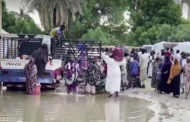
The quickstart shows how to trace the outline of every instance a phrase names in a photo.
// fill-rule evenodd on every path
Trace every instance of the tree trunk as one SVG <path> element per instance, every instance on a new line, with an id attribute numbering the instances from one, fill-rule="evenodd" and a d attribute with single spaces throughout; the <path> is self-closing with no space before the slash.
<path id="1" fill-rule="evenodd" d="M 56 6 L 53 11 L 53 26 L 55 29 L 56 25 L 56 18 L 57 20 L 56 15 Z"/>

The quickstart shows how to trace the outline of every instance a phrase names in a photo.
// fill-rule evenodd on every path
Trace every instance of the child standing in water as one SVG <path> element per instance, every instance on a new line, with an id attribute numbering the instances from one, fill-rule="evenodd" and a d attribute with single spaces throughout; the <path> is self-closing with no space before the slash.
<path id="1" fill-rule="evenodd" d="M 71 61 L 68 61 L 65 67 L 66 71 L 66 75 L 65 82 L 67 86 L 67 91 L 69 95 L 72 90 L 73 93 L 77 92 L 77 88 L 75 87 L 77 87 L 76 80 L 78 76 L 78 72 L 79 66 L 77 62 L 75 61 L 69 60 Z"/>

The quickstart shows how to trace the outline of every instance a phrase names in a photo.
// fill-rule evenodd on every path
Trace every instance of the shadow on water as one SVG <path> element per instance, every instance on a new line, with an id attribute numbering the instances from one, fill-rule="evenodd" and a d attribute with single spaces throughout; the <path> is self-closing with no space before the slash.
<path id="1" fill-rule="evenodd" d="M 153 112 L 147 109 L 146 106 L 149 105 L 149 102 L 140 99 L 132 98 L 124 96 L 120 96 L 119 98 L 108 98 L 107 95 L 98 95 L 94 96 L 88 95 L 68 95 L 65 93 L 61 93 L 51 92 L 43 93 L 38 96 L 29 96 L 22 92 L 6 91 L 1 93 L 0 99 L 0 122 L 148 122 L 153 115 Z"/>

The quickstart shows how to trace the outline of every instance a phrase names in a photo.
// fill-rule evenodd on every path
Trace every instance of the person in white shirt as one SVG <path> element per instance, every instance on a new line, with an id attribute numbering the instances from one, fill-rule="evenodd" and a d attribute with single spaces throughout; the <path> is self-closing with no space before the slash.
<path id="1" fill-rule="evenodd" d="M 138 59 L 142 53 L 141 50 L 143 49 L 139 48 L 138 55 Z"/>
<path id="2" fill-rule="evenodd" d="M 102 54 L 102 59 L 106 62 L 107 66 L 107 70 L 108 68 L 107 72 L 106 83 L 105 90 L 110 93 L 109 97 L 111 97 L 115 92 L 115 94 L 117 98 L 119 91 L 120 93 L 121 87 L 121 71 L 120 67 L 121 65 L 125 65 L 126 64 L 126 60 L 124 59 L 121 61 L 117 61 L 112 57 L 114 56 L 109 56 L 104 53 L 100 53 Z"/>
<path id="3" fill-rule="evenodd" d="M 152 77 L 153 63 L 155 59 L 155 52 L 153 51 L 152 50 L 149 56 L 148 57 L 148 61 L 149 59 L 148 64 L 148 74 L 147 72 L 148 77 L 152 78 L 150 77 Z"/>
<path id="4" fill-rule="evenodd" d="M 175 57 L 179 62 L 181 58 L 180 51 L 181 50 L 177 50 L 175 56 Z"/>
<path id="5" fill-rule="evenodd" d="M 139 63 L 140 69 L 140 78 L 142 87 L 146 88 L 145 87 L 145 83 L 144 85 L 146 78 L 147 80 L 147 72 L 148 60 L 148 56 L 145 49 L 142 49 L 142 54 L 141 54 Z"/>

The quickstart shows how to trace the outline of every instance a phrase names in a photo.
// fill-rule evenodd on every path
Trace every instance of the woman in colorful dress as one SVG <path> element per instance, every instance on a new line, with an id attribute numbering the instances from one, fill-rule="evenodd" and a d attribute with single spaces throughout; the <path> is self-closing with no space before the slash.
<path id="1" fill-rule="evenodd" d="M 37 68 L 35 64 L 35 59 L 33 58 L 29 61 L 28 65 L 27 63 L 24 69 L 26 76 L 26 93 L 31 94 L 36 92 L 37 86 Z"/>
<path id="2" fill-rule="evenodd" d="M 95 94 L 96 90 L 95 91 L 96 82 L 99 81 L 100 81 L 100 71 L 101 73 L 100 69 L 101 70 L 99 65 L 98 65 L 96 61 L 91 61 L 90 63 L 89 61 L 87 73 L 87 79 L 88 77 L 87 82 L 87 83 L 90 87 L 90 91 L 89 91 L 93 96 Z"/>
<path id="3" fill-rule="evenodd" d="M 77 85 L 76 81 L 78 76 L 79 64 L 75 61 L 69 60 L 71 61 L 67 61 L 69 62 L 65 65 L 66 73 L 66 79 L 65 77 L 66 82 L 65 82 L 67 87 L 67 91 L 69 95 L 71 92 L 76 93 L 77 91 L 77 87 L 76 89 Z"/>
<path id="4" fill-rule="evenodd" d="M 132 84 L 132 79 L 133 79 L 131 75 L 130 68 L 131 63 L 133 60 L 134 59 L 130 58 L 128 59 L 127 60 L 126 68 L 127 70 L 127 76 L 128 86 L 129 88 Z"/>
<path id="5" fill-rule="evenodd" d="M 152 75 L 151 86 L 153 89 L 154 87 L 156 91 L 157 87 L 157 79 L 156 81 L 157 73 L 157 69 L 160 63 L 162 63 L 161 59 L 158 57 L 157 57 L 153 63 Z"/>
<path id="6" fill-rule="evenodd" d="M 186 100 L 190 92 L 190 58 L 187 58 L 187 62 L 185 66 L 183 68 L 183 75 L 186 85 L 185 84 L 186 88 Z"/>

